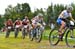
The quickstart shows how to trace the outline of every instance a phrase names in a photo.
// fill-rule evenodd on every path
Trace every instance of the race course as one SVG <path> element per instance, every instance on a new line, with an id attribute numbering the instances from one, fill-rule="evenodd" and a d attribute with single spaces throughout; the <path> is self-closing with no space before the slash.
<path id="1" fill-rule="evenodd" d="M 45 31 L 43 35 L 43 39 L 40 43 L 36 43 L 35 39 L 34 41 L 30 41 L 30 38 L 29 40 L 28 36 L 24 39 L 22 39 L 21 34 L 20 36 L 20 32 L 18 38 L 14 38 L 14 36 L 13 32 L 11 33 L 9 38 L 5 38 L 5 33 L 0 33 L 0 49 L 75 49 L 75 48 L 70 48 L 66 46 L 65 41 L 61 42 L 56 46 L 51 46 L 49 43 L 46 31 Z M 49 31 L 48 29 L 47 32 Z"/>

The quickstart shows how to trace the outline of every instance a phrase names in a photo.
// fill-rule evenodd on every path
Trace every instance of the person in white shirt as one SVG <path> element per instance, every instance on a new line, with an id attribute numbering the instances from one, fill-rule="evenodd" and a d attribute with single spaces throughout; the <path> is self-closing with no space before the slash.
<path id="1" fill-rule="evenodd" d="M 34 17 L 31 21 L 32 21 L 32 25 L 34 29 L 35 28 L 38 26 L 40 26 L 43 31 L 44 29 L 45 24 L 46 25 L 43 19 L 43 16 L 40 12 L 38 15 Z"/>
<path id="2" fill-rule="evenodd" d="M 74 20 L 71 13 L 73 9 L 73 7 L 72 6 L 68 6 L 67 9 L 62 11 L 59 16 L 57 20 L 57 23 L 60 24 L 59 32 L 59 36 L 62 36 L 63 32 L 62 30 L 63 30 L 66 24 L 66 21 L 65 20 L 69 17 L 73 22 Z"/>

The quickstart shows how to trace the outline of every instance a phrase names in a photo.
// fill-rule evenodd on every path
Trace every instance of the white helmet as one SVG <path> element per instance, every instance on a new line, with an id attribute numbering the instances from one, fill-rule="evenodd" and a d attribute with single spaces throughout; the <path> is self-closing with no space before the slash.
<path id="1" fill-rule="evenodd" d="M 44 15 L 40 13 L 37 15 L 42 17 Z"/>
<path id="2" fill-rule="evenodd" d="M 72 6 L 71 6 L 67 6 L 67 10 L 71 10 L 72 12 L 73 8 Z"/>

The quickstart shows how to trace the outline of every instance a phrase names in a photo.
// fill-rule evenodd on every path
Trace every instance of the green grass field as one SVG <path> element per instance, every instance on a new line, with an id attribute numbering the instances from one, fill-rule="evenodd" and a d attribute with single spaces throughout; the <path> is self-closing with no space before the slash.
<path id="1" fill-rule="evenodd" d="M 73 49 L 68 47 L 67 47 L 64 41 L 59 43 L 57 46 L 50 46 L 49 42 L 48 41 L 48 37 L 50 30 L 46 30 L 43 34 L 43 41 L 42 39 L 41 43 L 36 43 L 34 39 L 34 41 L 29 41 L 31 40 L 27 37 L 24 39 L 22 39 L 21 32 L 19 34 L 18 38 L 14 38 L 14 32 L 11 32 L 10 36 L 8 37 L 10 38 L 5 38 L 5 32 L 1 33 L 0 34 L 0 49 L 55 49 L 53 48 L 58 49 Z"/>

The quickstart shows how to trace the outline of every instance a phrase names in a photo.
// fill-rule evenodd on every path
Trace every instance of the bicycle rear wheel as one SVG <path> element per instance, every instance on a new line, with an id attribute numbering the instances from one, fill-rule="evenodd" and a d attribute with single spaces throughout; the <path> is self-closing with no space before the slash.
<path id="1" fill-rule="evenodd" d="M 54 46 L 58 44 L 60 40 L 59 41 L 59 37 L 58 30 L 53 29 L 53 31 L 52 29 L 49 35 L 49 39 L 50 45 Z"/>
<path id="2" fill-rule="evenodd" d="M 75 33 L 74 35 L 73 30 L 68 30 L 66 34 L 65 41 L 66 41 L 66 45 L 70 47 L 75 47 Z M 71 37 L 72 32 L 73 34 Z"/>

